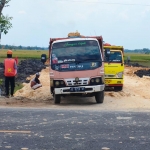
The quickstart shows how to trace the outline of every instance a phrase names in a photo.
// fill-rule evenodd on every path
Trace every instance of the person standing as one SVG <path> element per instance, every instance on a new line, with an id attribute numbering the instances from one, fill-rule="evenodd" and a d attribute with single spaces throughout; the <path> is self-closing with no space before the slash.
<path id="1" fill-rule="evenodd" d="M 127 56 L 127 63 L 130 64 L 130 56 Z"/>
<path id="2" fill-rule="evenodd" d="M 17 74 L 17 65 L 15 59 L 12 58 L 12 52 L 13 51 L 9 50 L 7 52 L 7 57 L 4 61 L 4 69 L 5 83 L 6 95 L 5 95 L 8 99 L 9 97 L 9 84 L 11 87 L 11 93 L 10 91 L 11 97 L 13 97 L 15 85 L 15 77 Z"/>

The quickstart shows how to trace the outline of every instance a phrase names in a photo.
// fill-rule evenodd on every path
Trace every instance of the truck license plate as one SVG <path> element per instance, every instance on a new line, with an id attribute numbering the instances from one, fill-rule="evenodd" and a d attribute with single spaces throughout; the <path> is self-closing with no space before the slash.
<path id="1" fill-rule="evenodd" d="M 70 87 L 70 92 L 81 92 L 85 91 L 85 87 L 72 87 L 71 89 Z"/>
<path id="2" fill-rule="evenodd" d="M 112 80 L 105 80 L 105 84 L 107 84 L 111 83 Z"/>

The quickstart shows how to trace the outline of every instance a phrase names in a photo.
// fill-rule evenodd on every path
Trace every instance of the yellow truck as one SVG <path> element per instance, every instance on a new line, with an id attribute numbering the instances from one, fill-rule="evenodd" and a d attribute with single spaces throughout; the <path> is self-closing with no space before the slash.
<path id="1" fill-rule="evenodd" d="M 105 61 L 104 65 L 105 79 L 105 84 L 106 88 L 109 87 L 113 87 L 115 91 L 121 91 L 123 89 L 124 77 L 124 50 L 123 46 L 113 46 L 109 44 L 104 44 L 104 52 L 105 56 L 104 61 Z"/>

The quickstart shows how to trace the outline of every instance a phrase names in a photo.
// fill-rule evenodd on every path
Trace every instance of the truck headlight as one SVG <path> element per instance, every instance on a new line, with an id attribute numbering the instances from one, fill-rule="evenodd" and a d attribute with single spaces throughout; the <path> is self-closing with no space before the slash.
<path id="1" fill-rule="evenodd" d="M 94 81 L 94 79 L 91 79 L 92 84 Z"/>
<path id="2" fill-rule="evenodd" d="M 102 80 L 102 78 L 100 77 L 95 77 L 97 78 L 93 78 L 91 79 L 89 84 L 92 85 L 99 85 L 103 83 Z"/>
<path id="3" fill-rule="evenodd" d="M 56 81 L 55 84 L 57 86 L 59 86 L 59 81 Z"/>
<path id="4" fill-rule="evenodd" d="M 122 78 L 123 76 L 123 72 L 118 72 L 120 73 L 116 74 L 118 78 Z"/>
<path id="5" fill-rule="evenodd" d="M 100 78 L 96 78 L 95 80 L 98 84 L 100 82 Z"/>
<path id="6" fill-rule="evenodd" d="M 64 81 L 62 80 L 55 80 L 53 81 L 54 83 L 54 87 L 61 88 L 62 87 L 66 87 L 66 85 Z"/>
<path id="7" fill-rule="evenodd" d="M 61 81 L 60 83 L 61 85 L 65 84 L 64 81 Z"/>

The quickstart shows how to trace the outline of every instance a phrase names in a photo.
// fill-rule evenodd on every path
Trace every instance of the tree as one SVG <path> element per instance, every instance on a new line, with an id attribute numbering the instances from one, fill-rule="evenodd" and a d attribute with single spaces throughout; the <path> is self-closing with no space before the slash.
<path id="1" fill-rule="evenodd" d="M 6 16 L 5 17 L 2 13 L 2 11 L 4 7 L 8 7 L 9 5 L 7 4 L 11 1 L 9 0 L 0 0 L 0 44 L 1 42 L 1 33 L 7 34 L 9 29 L 13 26 L 12 25 L 10 21 L 11 19 L 12 21 L 12 17 Z"/>
<path id="2" fill-rule="evenodd" d="M 18 46 L 19 49 L 23 49 L 22 48 L 21 44 L 20 46 Z"/>

